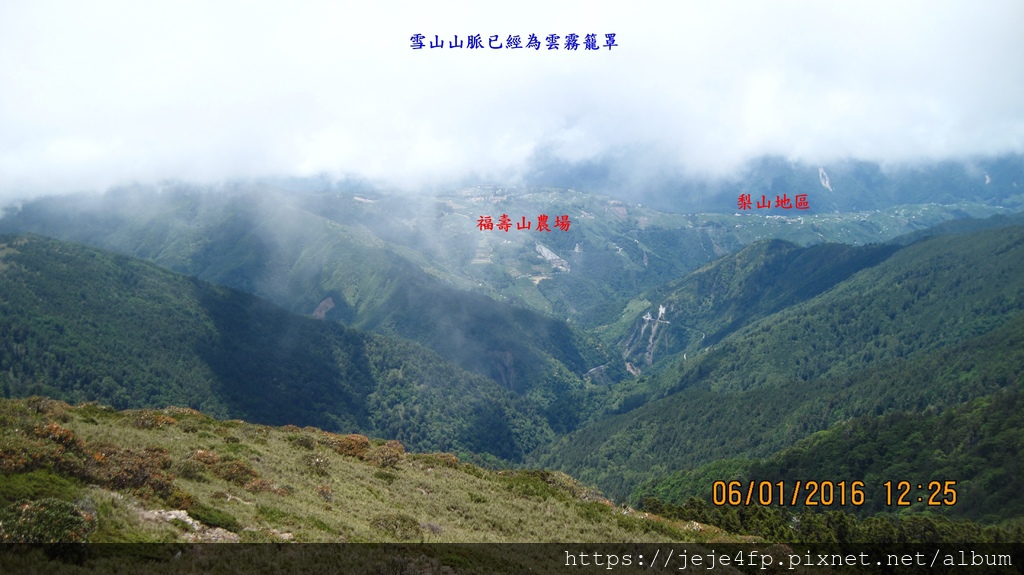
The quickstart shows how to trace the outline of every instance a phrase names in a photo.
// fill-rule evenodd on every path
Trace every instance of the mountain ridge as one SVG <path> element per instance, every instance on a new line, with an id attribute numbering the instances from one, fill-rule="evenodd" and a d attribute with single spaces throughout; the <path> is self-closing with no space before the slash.
<path id="1" fill-rule="evenodd" d="M 489 379 L 459 369 L 420 345 L 384 336 L 362 333 L 337 323 L 296 316 L 254 296 L 183 276 L 140 260 L 37 236 L 2 236 L 0 308 L 0 379 L 5 397 L 43 394 L 72 401 L 111 401 L 119 407 L 149 407 L 155 402 L 202 408 L 224 417 L 247 417 L 264 423 L 314 425 L 332 430 L 387 433 L 418 448 L 474 451 L 517 460 L 552 433 L 536 402 L 503 389 Z"/>
<path id="2" fill-rule="evenodd" d="M 740 329 L 692 354 L 680 350 L 662 360 L 649 375 L 616 386 L 600 399 L 603 406 L 587 425 L 541 449 L 537 456 L 542 464 L 571 472 L 616 497 L 625 497 L 635 486 L 634 479 L 708 461 L 712 457 L 731 457 L 745 454 L 764 456 L 769 445 L 780 447 L 844 418 L 864 414 L 866 410 L 898 408 L 914 396 L 926 406 L 941 397 L 940 405 L 950 405 L 992 392 L 1011 381 L 999 374 L 1020 351 L 992 336 L 997 333 L 1018 344 L 1024 298 L 1024 258 L 1020 256 L 1024 226 L 1008 226 L 958 235 L 937 236 L 905 246 L 818 295 L 762 317 L 755 312 Z M 944 355 L 950 353 L 984 354 L 985 348 L 1003 349 L 1005 357 L 988 356 L 988 364 L 979 367 L 976 361 L 960 364 Z M 667 321 L 685 323 L 677 312 L 664 314 Z M 856 248 L 880 254 L 892 248 Z M 960 385 L 964 394 L 939 391 Z M 754 424 L 763 434 L 759 439 L 749 429 Z M 932 380 L 927 373 L 941 374 L 941 379 Z M 818 405 L 819 416 L 808 411 Z"/>

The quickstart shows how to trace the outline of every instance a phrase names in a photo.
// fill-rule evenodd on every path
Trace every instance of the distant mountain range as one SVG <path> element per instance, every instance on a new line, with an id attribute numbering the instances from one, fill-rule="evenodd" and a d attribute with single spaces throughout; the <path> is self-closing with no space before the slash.
<path id="1" fill-rule="evenodd" d="M 530 185 L 568 187 L 619 196 L 628 195 L 633 201 L 671 212 L 731 213 L 736 210 L 739 196 L 747 194 L 757 201 L 763 194 L 769 201 L 785 194 L 791 199 L 800 194 L 808 196 L 808 214 L 863 212 L 889 209 L 896 205 L 980 203 L 1010 207 L 1016 210 L 1024 206 L 1024 156 L 1016 155 L 885 165 L 853 159 L 811 164 L 773 156 L 754 158 L 733 173 L 723 176 L 703 176 L 668 170 L 637 174 L 631 170 L 642 151 L 615 157 L 604 157 L 576 164 L 539 160 L 526 179 Z"/>

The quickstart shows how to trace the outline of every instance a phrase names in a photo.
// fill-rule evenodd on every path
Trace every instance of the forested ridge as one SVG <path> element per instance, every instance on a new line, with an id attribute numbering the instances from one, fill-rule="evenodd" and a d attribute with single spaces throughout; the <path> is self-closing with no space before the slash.
<path id="1" fill-rule="evenodd" d="M 204 410 L 221 417 L 244 418 L 267 424 L 314 425 L 328 430 L 388 435 L 421 450 L 444 449 L 485 453 L 515 461 L 552 436 L 551 428 L 541 414 L 541 407 L 487 379 L 455 367 L 421 345 L 349 329 L 338 323 L 296 316 L 257 297 L 177 274 L 132 258 L 37 236 L 5 236 L 0 241 L 0 388 L 6 397 L 43 395 L 72 402 L 97 401 L 124 408 L 176 405 Z"/>
<path id="2" fill-rule="evenodd" d="M 1010 226 L 962 234 L 940 235 L 909 244 L 814 296 L 764 316 L 757 309 L 766 304 L 755 298 L 748 307 L 750 320 L 718 342 L 663 358 L 652 374 L 618 386 L 607 393 L 602 417 L 540 451 L 537 461 L 596 483 L 616 497 L 625 497 L 644 481 L 718 460 L 739 457 L 764 457 L 845 419 L 898 411 L 917 412 L 931 407 L 945 409 L 1018 383 L 1022 361 L 1024 286 L 1024 227 Z M 688 278 L 672 296 L 677 306 L 665 316 L 672 323 L 706 322 L 710 328 L 714 315 L 700 316 L 699 304 L 717 292 L 703 290 L 701 298 L 686 294 L 700 283 Z M 752 255 L 782 257 L 804 249 L 778 244 L 751 248 L 711 265 L 723 268 Z M 820 245 L 806 250 L 828 253 L 843 249 Z M 766 286 L 765 298 L 777 298 L 778 292 Z M 861 250 L 891 250 L 868 246 Z M 812 273 L 800 277 L 814 282 Z M 690 320 L 686 310 L 697 309 Z"/>
<path id="3" fill-rule="evenodd" d="M 796 480 L 842 482 L 863 481 L 865 497 L 862 505 L 852 505 L 850 498 L 842 510 L 865 518 L 879 513 L 900 514 L 925 511 L 957 519 L 967 519 L 991 524 L 1024 516 L 1024 387 L 1019 385 L 942 410 L 934 406 L 920 412 L 894 411 L 882 416 L 864 416 L 841 422 L 764 459 L 734 460 L 679 473 L 638 489 L 638 498 L 652 496 L 669 503 L 682 504 L 692 496 L 712 502 L 712 481 L 784 481 L 792 488 Z M 936 490 L 915 488 L 937 480 L 944 489 L 947 481 L 955 481 L 955 503 L 936 504 L 954 501 L 952 495 Z M 897 488 L 901 481 L 910 482 L 908 489 Z M 893 482 L 887 494 L 886 481 Z M 938 494 L 928 505 L 934 492 Z"/>
<path id="4" fill-rule="evenodd" d="M 166 268 L 267 299 L 293 313 L 308 315 L 329 298 L 333 304 L 324 317 L 357 329 L 416 341 L 469 371 L 481 374 L 522 395 L 536 389 L 538 397 L 553 393 L 542 386 L 579 388 L 585 371 L 610 361 L 607 350 L 586 334 L 559 319 L 464 289 L 474 285 L 448 270 L 448 259 L 432 260 L 429 255 L 439 242 L 411 229 L 397 239 L 394 228 L 416 213 L 408 202 L 392 201 L 387 217 L 365 212 L 372 205 L 335 195 L 292 196 L 259 185 L 224 193 L 194 190 L 186 186 L 160 194 L 146 190 L 119 190 L 98 198 L 42 198 L 0 218 L 0 230 L 38 233 L 146 259 Z M 462 263 L 467 257 L 464 242 L 451 242 L 451 251 L 441 250 L 445 257 Z"/>
<path id="5" fill-rule="evenodd" d="M 252 295 L 179 274 L 136 259 L 34 235 L 0 236 L 0 389 L 6 397 L 42 395 L 77 403 L 96 400 L 122 409 L 183 405 L 220 416 L 262 423 L 304 425 L 397 439 L 417 451 L 447 450 L 490 463 L 518 463 L 566 471 L 621 501 L 664 505 L 664 513 L 683 517 L 714 480 L 739 478 L 872 480 L 894 473 L 913 481 L 960 473 L 962 506 L 937 511 L 988 526 L 1018 517 L 1023 510 L 1012 492 L 1019 483 L 1015 446 L 1007 457 L 992 457 L 993 446 L 1019 444 L 1021 371 L 1024 365 L 1024 228 L 1008 217 L 980 223 L 965 221 L 887 244 L 802 246 L 779 240 L 756 243 L 632 299 L 621 319 L 600 334 L 607 347 L 565 322 L 513 306 L 494 306 L 481 294 L 435 298 L 437 287 L 401 258 L 386 261 L 409 272 L 402 281 L 377 283 L 371 299 L 390 303 L 360 316 L 339 296 L 339 315 L 376 325 L 372 334 L 338 322 L 300 316 Z M 749 533 L 746 518 L 710 514 L 703 519 Z M 263 277 L 244 267 L 264 260 L 226 253 L 243 277 Z M 857 510 L 860 521 L 892 511 L 874 502 Z M 656 338 L 644 315 L 665 307 Z M 426 347 L 396 334 L 436 340 L 439 333 L 455 334 Z M 219 245 L 234 245 L 244 228 L 240 224 Z M 422 311 L 432 319 L 420 326 L 405 323 Z M 468 332 L 457 317 L 483 320 Z M 448 357 L 474 349 L 458 367 Z M 626 361 L 642 368 L 638 376 L 626 376 Z M 387 274 L 362 265 L 354 273 Z"/>

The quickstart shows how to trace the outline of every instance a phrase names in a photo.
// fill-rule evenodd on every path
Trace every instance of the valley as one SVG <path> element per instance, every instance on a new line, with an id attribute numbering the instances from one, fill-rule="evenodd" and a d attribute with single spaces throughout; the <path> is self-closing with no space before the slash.
<path id="1" fill-rule="evenodd" d="M 568 474 L 624 509 L 651 511 L 756 537 L 757 529 L 695 507 L 694 500 L 710 501 L 713 481 L 790 480 L 796 475 L 842 481 L 955 474 L 963 495 L 957 505 L 942 509 L 866 507 L 844 510 L 862 520 L 930 515 L 1010 531 L 1021 519 L 1014 459 L 985 459 L 992 440 L 1018 445 L 1024 302 L 1024 222 L 1012 188 L 954 203 L 879 203 L 864 211 L 829 210 L 820 202 L 805 214 L 664 211 L 630 200 L 574 188 L 479 185 L 414 196 L 370 185 L 318 180 L 266 180 L 205 187 L 182 183 L 112 189 L 104 194 L 43 197 L 6 210 L 0 222 L 0 383 L 5 398 L 46 397 L 72 405 L 95 401 L 122 411 L 179 407 L 259 426 L 296 426 L 399 442 L 412 453 L 446 453 L 482 469 L 535 469 Z M 794 195 L 802 189 L 781 187 L 810 169 L 770 164 L 774 190 Z M 851 184 L 849 167 L 829 171 L 829 191 L 813 169 L 815 193 L 838 192 Z M 479 218 L 506 214 L 513 224 L 507 229 L 480 229 Z M 876 181 L 883 189 L 902 190 L 907 174 Z M 721 194 L 752 189 L 759 175 L 739 188 L 723 187 Z"/>

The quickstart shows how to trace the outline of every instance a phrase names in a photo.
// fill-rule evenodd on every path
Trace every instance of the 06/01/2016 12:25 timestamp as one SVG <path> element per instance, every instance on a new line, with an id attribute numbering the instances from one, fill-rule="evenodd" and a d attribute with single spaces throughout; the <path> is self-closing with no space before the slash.
<path id="1" fill-rule="evenodd" d="M 747 506 L 751 505 L 810 506 L 862 506 L 866 502 L 865 482 L 861 481 L 775 481 L 719 481 L 712 482 L 713 503 L 717 506 Z M 883 483 L 885 506 L 909 506 L 916 502 L 931 506 L 951 506 L 957 503 L 956 481 L 950 480 L 917 483 L 890 480 Z"/>

